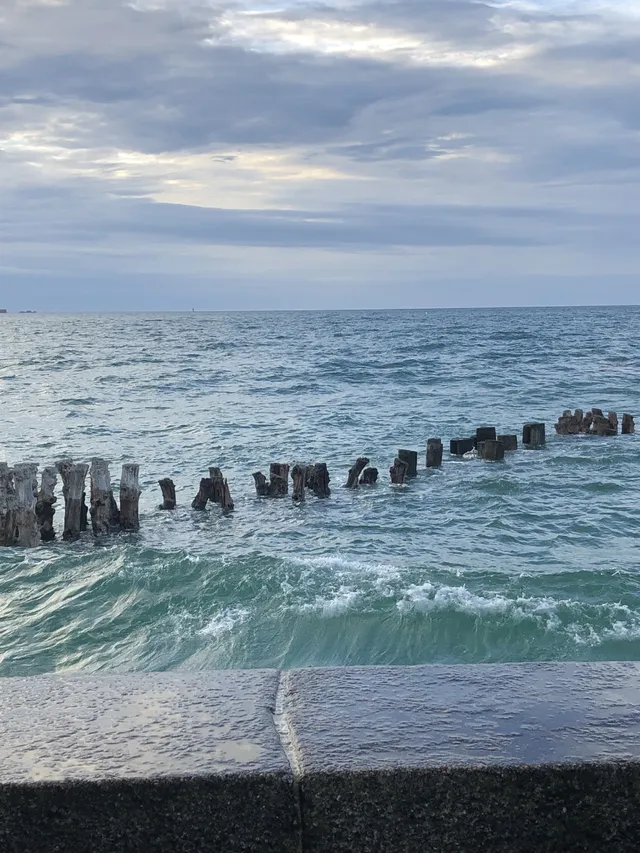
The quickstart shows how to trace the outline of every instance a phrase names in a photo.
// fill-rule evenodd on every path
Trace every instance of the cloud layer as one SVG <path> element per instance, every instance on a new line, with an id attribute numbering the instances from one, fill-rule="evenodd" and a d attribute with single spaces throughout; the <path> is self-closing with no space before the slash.
<path id="1" fill-rule="evenodd" d="M 0 307 L 47 309 L 225 307 L 333 307 L 561 302 L 635 302 L 640 210 L 636 188 L 640 165 L 640 19 L 632 3 L 484 3 L 471 0 L 402 0 L 260 3 L 183 0 L 0 0 Z"/>

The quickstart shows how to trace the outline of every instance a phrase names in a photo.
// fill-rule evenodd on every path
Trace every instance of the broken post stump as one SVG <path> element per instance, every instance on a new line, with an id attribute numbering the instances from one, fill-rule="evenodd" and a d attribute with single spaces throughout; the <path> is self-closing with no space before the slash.
<path id="1" fill-rule="evenodd" d="M 282 496 L 288 494 L 289 465 L 284 463 L 270 463 L 270 477 L 269 492 L 271 496 Z"/>
<path id="2" fill-rule="evenodd" d="M 359 482 L 360 485 L 375 485 L 378 479 L 379 473 L 378 469 L 375 467 L 367 467 L 363 472 Z"/>
<path id="3" fill-rule="evenodd" d="M 191 505 L 193 509 L 200 510 L 204 510 L 209 500 L 213 500 L 213 485 L 210 477 L 205 478 L 201 478 L 198 492 L 194 498 Z"/>
<path id="4" fill-rule="evenodd" d="M 16 545 L 27 548 L 36 547 L 40 540 L 40 535 L 36 512 L 37 494 L 38 490 L 37 477 L 38 466 L 34 463 L 22 463 L 14 466 L 13 471 L 16 496 Z"/>
<path id="5" fill-rule="evenodd" d="M 54 505 L 57 501 L 54 491 L 57 481 L 57 470 L 53 467 L 45 467 L 42 473 L 40 489 L 38 493 L 36 507 L 36 515 L 40 532 L 41 540 L 45 542 L 53 541 L 56 537 L 53 522 L 55 511 Z"/>
<path id="6" fill-rule="evenodd" d="M 488 440 L 496 440 L 496 431 L 495 427 L 481 427 L 476 429 L 476 433 L 475 437 L 476 443 L 476 447 L 480 442 Z"/>
<path id="7" fill-rule="evenodd" d="M 486 439 L 478 444 L 478 451 L 484 461 L 499 461 L 504 460 L 505 450 L 504 444 L 498 440 Z"/>
<path id="8" fill-rule="evenodd" d="M 0 462 L 0 546 L 12 546 L 15 544 L 17 535 L 16 524 L 16 495 L 14 485 L 14 477 L 13 472 L 5 462 Z"/>
<path id="9" fill-rule="evenodd" d="M 406 463 L 407 467 L 406 473 L 406 477 L 411 478 L 417 477 L 418 455 L 417 451 L 402 449 L 398 450 L 397 458 Z"/>
<path id="10" fill-rule="evenodd" d="M 363 471 L 369 464 L 369 459 L 365 457 L 359 457 L 351 468 L 349 469 L 347 481 L 345 487 L 349 489 L 354 489 L 358 487 L 360 477 Z"/>
<path id="11" fill-rule="evenodd" d="M 257 497 L 265 497 L 269 496 L 269 484 L 264 474 L 261 471 L 253 473 L 253 477 L 256 490 Z"/>
<path id="12" fill-rule="evenodd" d="M 163 501 L 162 505 L 158 506 L 160 510 L 173 510 L 176 506 L 176 496 L 175 485 L 172 479 L 168 478 L 163 478 L 157 482 L 161 489 Z"/>
<path id="13" fill-rule="evenodd" d="M 389 470 L 391 483 L 395 485 L 404 485 L 407 473 L 407 463 L 398 457 L 397 456 Z"/>
<path id="14" fill-rule="evenodd" d="M 544 446 L 546 441 L 545 434 L 545 424 L 543 423 L 536 422 L 523 425 L 523 446 L 530 448 L 534 448 Z"/>
<path id="15" fill-rule="evenodd" d="M 140 527 L 139 518 L 139 500 L 141 492 L 139 484 L 139 465 L 136 463 L 125 463 L 122 467 L 120 486 L 120 526 L 123 531 L 132 532 L 138 532 Z"/>
<path id="16" fill-rule="evenodd" d="M 330 478 L 326 462 L 321 462 L 311 466 L 307 466 L 306 473 L 306 484 L 307 488 L 311 489 L 316 497 L 330 497 L 331 491 L 329 486 Z"/>
<path id="17" fill-rule="evenodd" d="M 634 434 L 635 430 L 634 419 L 633 415 L 629 414 L 623 414 L 622 424 L 622 428 L 621 433 L 624 435 Z"/>
<path id="18" fill-rule="evenodd" d="M 465 439 L 454 439 L 450 441 L 450 454 L 456 456 L 462 456 L 474 449 L 475 443 L 475 438 L 467 438 Z"/>
<path id="19" fill-rule="evenodd" d="M 502 442 L 504 446 L 505 452 L 510 452 L 518 450 L 518 442 L 517 435 L 498 435 L 497 440 Z"/>
<path id="20" fill-rule="evenodd" d="M 306 466 L 296 465 L 291 469 L 292 485 L 292 496 L 294 501 L 301 502 L 305 500 L 306 496 L 305 492 L 306 488 L 306 484 L 307 470 Z"/>
<path id="21" fill-rule="evenodd" d="M 83 522 L 83 507 L 86 508 L 85 499 L 85 481 L 89 466 L 84 463 L 74 463 L 69 459 L 65 459 L 56 463 L 56 467 L 61 476 L 63 487 L 63 495 L 65 503 L 63 540 L 72 541 L 79 538 Z"/>
<path id="22" fill-rule="evenodd" d="M 97 536 L 105 535 L 120 528 L 120 514 L 112 490 L 108 463 L 102 458 L 92 458 L 90 473 L 91 495 L 90 511 L 93 533 Z"/>
<path id="23" fill-rule="evenodd" d="M 440 467 L 442 463 L 443 453 L 443 445 L 440 438 L 433 438 L 427 440 L 426 457 L 426 467 L 431 468 Z"/>

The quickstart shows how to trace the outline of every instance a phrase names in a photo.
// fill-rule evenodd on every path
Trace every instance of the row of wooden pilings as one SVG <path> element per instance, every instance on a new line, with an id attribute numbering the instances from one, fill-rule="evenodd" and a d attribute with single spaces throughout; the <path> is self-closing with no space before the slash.
<path id="1" fill-rule="evenodd" d="M 0 546 L 36 547 L 40 542 L 52 542 L 56 537 L 53 523 L 56 503 L 55 488 L 60 474 L 64 503 L 63 541 L 76 541 L 90 526 L 96 537 L 118 532 L 135 532 L 139 530 L 139 464 L 127 463 L 122 466 L 118 504 L 112 488 L 108 463 L 102 458 L 93 458 L 90 465 L 66 459 L 44 468 L 38 485 L 38 465 L 33 463 L 18 464 L 10 468 L 7 463 L 0 463 Z M 292 466 L 273 462 L 269 469 L 269 479 L 260 471 L 253 474 L 256 495 L 261 498 L 280 497 L 289 494 L 289 477 L 292 482 L 292 497 L 295 502 L 304 501 L 308 492 L 322 499 L 331 495 L 329 472 L 326 463 Z M 502 461 L 507 453 L 518 450 L 518 435 L 498 434 L 495 427 L 479 427 L 474 436 L 450 440 L 449 450 L 452 456 L 476 455 L 487 461 Z M 567 409 L 554 427 L 559 434 L 617 435 L 618 422 L 616 414 L 611 412 L 605 417 L 600 409 L 592 409 L 585 416 L 579 409 L 573 414 Z M 228 482 L 219 467 L 210 467 L 208 477 L 201 479 L 198 491 L 191 504 L 193 509 L 204 510 L 210 502 L 228 513 L 234 509 Z M 401 485 L 418 474 L 418 451 L 401 448 L 389 470 L 391 485 Z M 367 457 L 359 457 L 349 470 L 345 486 L 349 489 L 375 485 L 379 478 L 379 471 Z M 543 447 L 546 442 L 545 423 L 525 423 L 522 432 L 522 443 L 525 448 Z M 430 438 L 426 447 L 426 468 L 436 468 L 442 465 L 444 447 L 441 438 Z M 165 478 L 158 482 L 162 493 L 161 510 L 173 510 L 176 506 L 176 490 L 173 480 Z M 634 417 L 625 413 L 622 423 L 622 434 L 634 433 Z M 90 503 L 86 499 L 86 475 L 90 476 Z"/>

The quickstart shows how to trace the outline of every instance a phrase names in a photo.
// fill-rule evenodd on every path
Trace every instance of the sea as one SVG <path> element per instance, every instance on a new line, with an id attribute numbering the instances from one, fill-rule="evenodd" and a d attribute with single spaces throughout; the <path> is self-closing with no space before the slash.
<path id="1" fill-rule="evenodd" d="M 634 413 L 640 428 L 640 307 L 568 308 L 242 313 L 7 314 L 0 317 L 0 461 L 51 464 L 60 457 L 109 459 L 116 494 L 122 462 L 139 462 L 142 490 L 140 532 L 95 540 L 90 532 L 75 544 L 59 541 L 29 550 L 0 548 L 0 676 L 75 672 L 567 660 L 640 660 L 640 435 L 601 438 L 556 436 L 552 425 L 566 407 Z M 251 474 L 275 462 L 327 462 L 333 491 L 328 499 L 257 499 Z M 449 457 L 448 442 L 485 425 L 520 435 L 525 421 L 545 421 L 548 441 L 542 450 L 519 449 L 497 463 Z M 222 467 L 236 505 L 233 513 L 191 510 L 191 501 L 211 465 Z M 390 486 L 388 469 L 400 447 L 419 452 L 419 476 L 404 486 Z M 348 468 L 363 454 L 381 471 L 377 486 L 345 490 Z M 430 437 L 442 437 L 446 451 L 441 469 L 425 468 L 425 446 Z M 173 512 L 160 510 L 159 479 L 165 476 L 176 482 L 178 506 Z M 55 526 L 61 532 L 64 505 L 59 484 Z"/>

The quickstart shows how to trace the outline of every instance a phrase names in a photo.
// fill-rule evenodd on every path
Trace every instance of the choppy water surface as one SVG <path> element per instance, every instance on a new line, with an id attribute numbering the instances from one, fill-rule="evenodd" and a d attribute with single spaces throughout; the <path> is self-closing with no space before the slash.
<path id="1" fill-rule="evenodd" d="M 27 552 L 0 550 L 0 675 L 14 675 L 56 671 L 500 661 L 547 659 L 640 659 L 640 437 L 562 438 L 553 435 L 552 423 L 565 407 L 601 407 L 640 414 L 640 309 L 632 308 L 342 313 L 0 316 L 0 459 L 49 463 L 62 456 L 110 458 L 115 482 L 123 460 L 139 461 L 143 488 L 141 533 L 100 542 L 58 543 Z M 398 447 L 424 448 L 428 436 L 461 437 L 483 423 L 516 433 L 529 418 L 547 421 L 549 440 L 545 451 L 517 451 L 503 465 L 450 459 L 402 489 L 391 489 L 386 472 Z M 333 497 L 295 507 L 290 499 L 257 501 L 250 474 L 272 461 L 327 461 L 332 477 Z M 237 511 L 230 517 L 192 511 L 188 505 L 210 463 L 221 466 L 229 478 Z M 363 453 L 383 471 L 379 487 L 350 493 L 341 488 L 349 465 Z M 176 480 L 180 505 L 175 513 L 159 513 L 157 480 L 164 475 Z"/>

